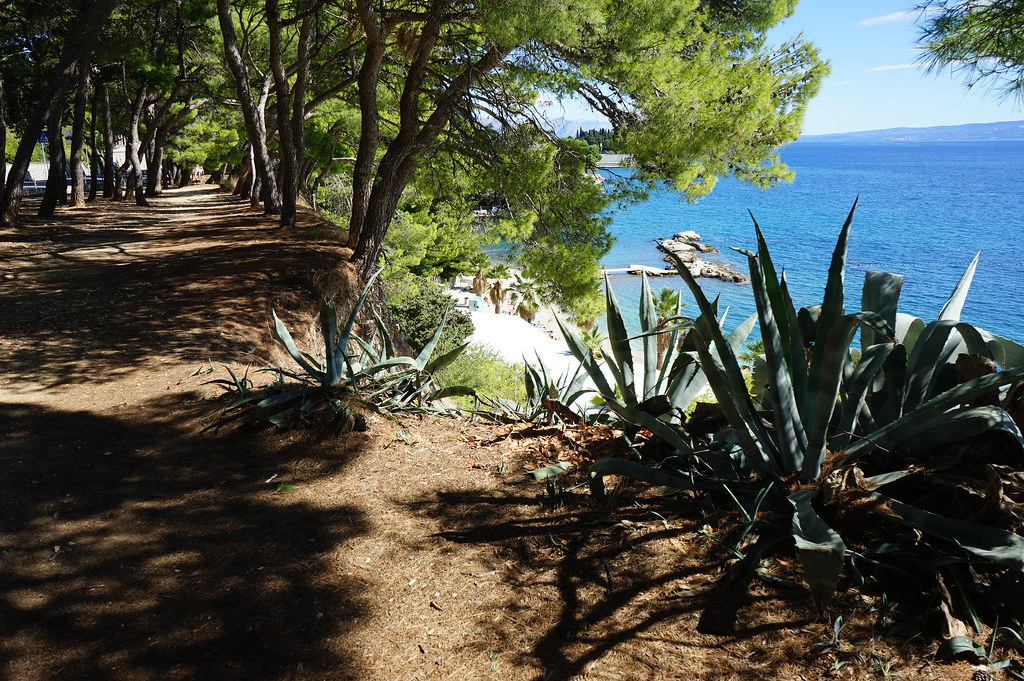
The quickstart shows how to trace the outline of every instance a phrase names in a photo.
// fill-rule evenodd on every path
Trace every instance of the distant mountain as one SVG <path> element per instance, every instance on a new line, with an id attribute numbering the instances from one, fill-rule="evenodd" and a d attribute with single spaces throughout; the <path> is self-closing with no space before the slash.
<path id="1" fill-rule="evenodd" d="M 799 138 L 799 142 L 889 142 L 1009 140 L 1024 139 L 1024 121 L 1000 122 L 914 128 L 910 127 L 819 135 L 804 135 Z"/>

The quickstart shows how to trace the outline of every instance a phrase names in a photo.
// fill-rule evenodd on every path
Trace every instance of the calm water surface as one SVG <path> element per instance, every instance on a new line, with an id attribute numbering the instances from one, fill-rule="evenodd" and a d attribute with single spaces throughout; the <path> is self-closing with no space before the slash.
<path id="1" fill-rule="evenodd" d="M 858 309 L 864 271 L 883 270 L 906 275 L 900 310 L 932 321 L 973 256 L 980 251 L 981 259 L 962 319 L 990 331 L 1024 342 L 1024 188 L 1024 141 L 980 142 L 853 144 L 797 142 L 782 150 L 782 159 L 797 173 L 794 183 L 763 191 L 729 180 L 722 180 L 710 195 L 696 204 L 683 203 L 671 192 L 655 192 L 647 202 L 614 213 L 612 230 L 618 241 L 602 263 L 608 268 L 635 264 L 664 265 L 652 240 L 692 228 L 722 252 L 708 257 L 729 263 L 746 273 L 746 258 L 729 247 L 756 249 L 750 211 L 756 218 L 767 238 L 777 267 L 785 267 L 797 306 L 820 302 L 827 268 L 836 237 L 855 199 L 860 198 L 850 238 L 847 278 L 847 310 Z M 708 295 L 721 295 L 723 304 L 731 307 L 729 328 L 755 310 L 749 287 L 701 279 Z M 615 277 L 612 282 L 624 308 L 633 316 L 639 295 L 639 277 Z M 653 286 L 686 289 L 680 278 L 654 279 Z"/>

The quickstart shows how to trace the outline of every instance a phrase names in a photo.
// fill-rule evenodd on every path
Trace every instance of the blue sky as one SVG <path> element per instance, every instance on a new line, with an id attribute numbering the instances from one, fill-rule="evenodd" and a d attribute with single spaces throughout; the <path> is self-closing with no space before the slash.
<path id="1" fill-rule="evenodd" d="M 823 57 L 831 62 L 832 72 L 818 96 L 809 106 L 803 130 L 806 135 L 902 127 L 921 127 L 1024 119 L 1024 112 L 1016 100 L 1004 100 L 981 85 L 969 91 L 959 77 L 947 71 L 929 72 L 917 64 L 914 46 L 918 31 L 914 25 L 914 3 L 900 0 L 860 0 L 854 3 L 835 0 L 801 0 L 794 14 L 772 33 L 777 42 L 800 32 L 817 45 Z"/>

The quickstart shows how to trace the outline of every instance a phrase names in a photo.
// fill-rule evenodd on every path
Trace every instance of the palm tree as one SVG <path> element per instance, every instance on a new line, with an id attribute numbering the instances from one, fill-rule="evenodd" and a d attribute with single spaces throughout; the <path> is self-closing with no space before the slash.
<path id="1" fill-rule="evenodd" d="M 591 352 L 596 359 L 602 359 L 603 353 L 601 346 L 607 340 L 607 336 L 599 329 L 594 325 L 580 328 L 580 338 L 584 344 Z"/>
<path id="2" fill-rule="evenodd" d="M 503 286 L 502 279 L 496 278 L 489 291 L 491 301 L 494 305 L 496 314 L 500 314 L 501 310 L 501 305 L 504 301 L 506 296 L 506 291 Z"/>
<path id="3" fill-rule="evenodd" d="M 526 276 L 516 273 L 514 282 L 509 289 L 512 293 L 513 302 L 518 301 L 516 309 L 517 314 L 528 322 L 532 323 L 540 306 L 539 301 L 541 290 L 539 286 L 531 279 Z"/>
<path id="4" fill-rule="evenodd" d="M 681 300 L 681 293 L 668 287 L 663 287 L 653 299 L 658 325 L 664 324 L 670 317 L 678 316 L 685 305 Z M 662 333 L 657 336 L 657 369 L 662 369 L 663 359 L 671 341 L 671 333 Z"/>

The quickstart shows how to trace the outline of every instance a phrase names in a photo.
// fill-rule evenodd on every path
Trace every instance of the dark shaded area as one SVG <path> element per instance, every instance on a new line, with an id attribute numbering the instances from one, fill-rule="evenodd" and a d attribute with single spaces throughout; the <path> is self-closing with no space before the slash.
<path id="1" fill-rule="evenodd" d="M 589 665 L 626 644 L 643 645 L 651 636 L 676 648 L 720 648 L 731 641 L 783 632 L 789 627 L 805 625 L 809 620 L 747 624 L 736 613 L 768 607 L 777 597 L 772 589 L 751 590 L 749 581 L 730 579 L 728 554 L 716 548 L 693 556 L 680 553 L 677 560 L 665 565 L 663 545 L 672 540 L 692 540 L 699 520 L 690 503 L 661 498 L 645 498 L 639 505 L 624 502 L 617 507 L 581 507 L 577 502 L 554 512 L 546 512 L 524 491 L 537 491 L 536 486 L 513 484 L 506 495 L 489 497 L 481 494 L 439 493 L 411 505 L 419 513 L 438 519 L 443 526 L 453 528 L 438 535 L 452 542 L 494 546 L 494 568 L 505 573 L 504 579 L 527 591 L 539 586 L 507 566 L 530 565 L 530 575 L 553 573 L 557 597 L 547 600 L 558 616 L 545 626 L 528 655 L 540 660 L 544 670 L 536 681 L 563 681 L 588 675 Z M 699 640 L 665 640 L 673 622 L 685 617 L 698 619 L 698 631 L 709 636 Z M 694 521 L 673 523 L 676 527 L 638 532 L 636 528 L 657 518 L 653 511 L 666 518 L 691 513 Z M 530 612 L 519 602 L 509 602 L 505 607 L 511 622 L 536 621 L 542 616 Z M 759 667 L 759 679 L 772 675 L 772 662 Z M 700 589 L 679 589 L 679 583 L 702 582 Z M 671 668 L 671 660 L 657 660 L 660 669 Z"/>
<path id="2" fill-rule="evenodd" d="M 261 364 L 273 345 L 268 322 L 272 304 L 286 317 L 314 308 L 312 273 L 339 267 L 343 253 L 335 244 L 317 244 L 306 230 L 282 233 L 234 200 L 210 187 L 188 188 L 146 210 L 114 204 L 61 213 L 54 223 L 32 221 L 0 234 L 0 317 L 0 664 L 0 679 L 181 679 L 262 680 L 366 678 L 339 643 L 369 609 L 335 564 L 338 544 L 367 532 L 366 519 L 350 505 L 304 499 L 300 485 L 308 471 L 326 476 L 344 469 L 370 440 L 355 434 L 340 442 L 320 434 L 241 429 L 230 423 L 214 428 L 206 413 L 214 404 L 160 379 L 163 366 L 182 377 L 191 363 L 237 359 Z M 136 379 L 168 383 L 165 397 L 150 385 L 131 393 Z M 126 398 L 122 406 L 87 412 L 96 392 L 107 405 Z M 298 491 L 277 487 L 281 483 L 299 483 Z"/>
<path id="3" fill-rule="evenodd" d="M 344 648 L 330 642 L 356 626 L 367 605 L 335 574 L 328 556 L 338 543 L 365 531 L 365 520 L 346 505 L 325 511 L 276 491 L 277 480 L 289 481 L 288 466 L 297 457 L 319 459 L 308 437 L 279 442 L 264 434 L 238 432 L 196 433 L 173 419 L 130 422 L 81 412 L 60 412 L 25 404 L 4 405 L 0 423 L 0 466 L 4 480 L 0 549 L 0 677 L 12 679 L 222 679 L 361 678 L 355 663 L 337 653 Z M 324 474 L 342 468 L 357 451 L 339 452 L 327 448 L 320 462 Z M 147 412 L 175 414 L 174 404 L 149 404 Z M 264 482 L 276 472 L 279 476 L 271 485 Z"/>
<path id="4" fill-rule="evenodd" d="M 40 227 L 29 223 L 1 234 L 0 268 L 10 271 L 13 260 L 19 263 L 18 277 L 0 279 L 0 336 L 9 343 L 0 354 L 0 373 L 14 382 L 30 380 L 48 387 L 79 382 L 103 382 L 132 371 L 136 363 L 158 356 L 174 360 L 255 363 L 266 363 L 273 342 L 269 334 L 270 307 L 275 305 L 275 291 L 309 290 L 311 273 L 338 271 L 346 251 L 335 244 L 311 242 L 307 230 L 277 231 L 275 222 L 254 216 L 245 205 L 205 185 L 174 190 L 188 200 L 183 206 L 167 205 L 121 215 L 135 207 L 109 206 L 107 215 L 67 214 L 63 225 Z M 194 215 L 201 213 L 205 226 L 195 227 Z M 276 301 L 279 313 L 294 301 Z M 116 218 L 118 228 L 104 224 Z M 251 329 L 268 329 L 258 336 Z"/>

